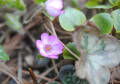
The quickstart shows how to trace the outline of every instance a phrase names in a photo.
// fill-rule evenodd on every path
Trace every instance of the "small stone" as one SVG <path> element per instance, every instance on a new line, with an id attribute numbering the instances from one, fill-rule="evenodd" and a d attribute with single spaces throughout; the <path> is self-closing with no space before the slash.
<path id="1" fill-rule="evenodd" d="M 25 60 L 28 65 L 32 66 L 34 62 L 34 59 L 32 55 L 29 55 L 25 57 Z"/>

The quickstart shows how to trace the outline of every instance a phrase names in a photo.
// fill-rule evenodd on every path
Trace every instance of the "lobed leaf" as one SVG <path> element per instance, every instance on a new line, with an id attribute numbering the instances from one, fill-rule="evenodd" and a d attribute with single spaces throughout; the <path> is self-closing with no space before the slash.
<path id="1" fill-rule="evenodd" d="M 76 31 L 75 31 L 73 35 L 73 39 L 75 42 L 79 51 L 81 54 L 81 58 L 80 60 L 76 62 L 76 71 L 77 75 L 81 78 L 87 78 L 87 79 L 90 83 L 91 84 L 108 84 L 108 83 L 110 79 L 110 73 L 109 68 L 113 68 L 114 67 L 120 63 L 120 52 L 119 54 L 120 48 L 120 41 L 116 39 L 116 38 L 109 35 L 101 35 L 99 30 L 89 25 L 85 25 L 87 26 L 80 26 L 80 28 Z"/>

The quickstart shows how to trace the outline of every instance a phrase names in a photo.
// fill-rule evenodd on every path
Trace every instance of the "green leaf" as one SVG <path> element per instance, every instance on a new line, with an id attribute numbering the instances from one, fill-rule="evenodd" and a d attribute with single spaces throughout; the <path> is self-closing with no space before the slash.
<path id="1" fill-rule="evenodd" d="M 116 1 L 118 0 L 109 0 L 109 1 L 112 5 L 116 5 Z"/>
<path id="2" fill-rule="evenodd" d="M 77 7 L 77 0 L 72 0 L 72 2 L 73 6 Z"/>
<path id="3" fill-rule="evenodd" d="M 85 5 L 91 6 L 94 5 L 92 6 L 98 5 L 100 5 L 98 4 L 103 2 L 103 0 L 88 0 Z"/>
<path id="4" fill-rule="evenodd" d="M 101 32 L 101 34 L 107 34 L 111 33 L 113 26 L 113 20 L 110 14 L 106 13 L 100 13 L 96 15 L 91 18 L 91 22 L 92 21 L 100 28 Z"/>
<path id="5" fill-rule="evenodd" d="M 94 8 L 101 9 L 107 9 L 112 8 L 112 5 L 107 5 L 99 4 L 100 1 L 98 0 L 90 0 L 85 4 L 85 8 L 86 7 L 90 9 Z"/>
<path id="6" fill-rule="evenodd" d="M 66 46 L 73 52 L 78 56 L 80 56 L 80 54 L 76 47 L 75 43 L 71 42 L 73 43 L 68 43 Z M 64 48 L 63 53 L 64 60 L 65 59 L 71 59 L 75 60 L 74 56 L 70 53 Z"/>
<path id="7" fill-rule="evenodd" d="M 42 2 L 45 2 L 47 0 L 35 0 L 36 3 L 39 4 Z"/>
<path id="8" fill-rule="evenodd" d="M 109 0 L 110 3 L 114 6 L 120 6 L 120 0 Z"/>
<path id="9" fill-rule="evenodd" d="M 40 59 L 45 58 L 41 55 L 40 54 L 40 53 L 38 53 L 37 58 Z"/>
<path id="10" fill-rule="evenodd" d="M 18 20 L 20 20 L 20 16 L 12 14 L 7 13 L 5 16 L 6 22 L 6 23 L 8 26 L 9 27 L 14 30 L 20 32 L 22 35 L 24 32 L 22 28 L 23 27 L 20 21 Z"/>
<path id="11" fill-rule="evenodd" d="M 74 31 L 75 30 L 75 26 L 78 26 L 85 23 L 86 19 L 85 15 L 83 14 L 84 13 L 76 9 L 72 8 L 68 8 L 64 10 L 66 11 L 65 12 L 59 16 L 59 20 L 60 24 L 64 30 L 65 29 L 67 31 Z"/>
<path id="12" fill-rule="evenodd" d="M 109 9 L 113 7 L 110 5 L 87 5 L 86 3 L 86 7 L 90 9 L 96 8 L 97 9 Z"/>
<path id="13" fill-rule="evenodd" d="M 6 53 L 4 48 L 0 45 L 0 60 L 9 60 L 9 57 Z"/>
<path id="14" fill-rule="evenodd" d="M 16 8 L 23 11 L 26 7 L 26 5 L 25 5 L 23 0 L 1 0 L 0 3 L 0 5 L 6 6 L 5 5 L 10 8 Z"/>
<path id="15" fill-rule="evenodd" d="M 0 1 L 0 5 L 5 5 L 7 3 L 5 1 L 1 0 Z"/>
<path id="16" fill-rule="evenodd" d="M 115 35 L 116 38 L 120 40 L 120 32 L 116 32 Z"/>
<path id="17" fill-rule="evenodd" d="M 89 8 L 89 7 L 98 5 L 98 2 L 97 1 L 89 0 L 90 1 L 86 2 L 85 7 Z"/>
<path id="18" fill-rule="evenodd" d="M 112 14 L 114 26 L 117 32 L 120 32 L 120 9 L 118 9 L 114 11 L 113 10 Z"/>
<path id="19" fill-rule="evenodd" d="M 26 5 L 25 5 L 23 0 L 16 0 L 16 8 L 21 9 L 19 10 L 24 10 L 26 7 Z"/>

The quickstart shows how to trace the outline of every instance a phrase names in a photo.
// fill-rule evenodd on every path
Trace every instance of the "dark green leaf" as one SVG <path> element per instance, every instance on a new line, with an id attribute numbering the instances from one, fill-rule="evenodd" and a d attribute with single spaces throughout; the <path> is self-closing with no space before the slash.
<path id="1" fill-rule="evenodd" d="M 113 20 L 110 14 L 108 13 L 101 13 L 99 14 L 98 14 L 92 17 L 91 20 L 92 21 L 100 28 L 102 34 L 107 34 L 111 33 L 113 26 Z"/>
<path id="2" fill-rule="evenodd" d="M 9 57 L 2 46 L 0 44 L 0 60 L 9 60 Z"/>
<path id="3" fill-rule="evenodd" d="M 86 19 L 85 15 L 83 14 L 84 13 L 76 9 L 72 8 L 68 8 L 64 10 L 66 11 L 65 12 L 59 16 L 59 20 L 60 24 L 62 27 L 64 29 L 68 31 L 74 31 L 76 25 L 77 26 L 78 26 L 85 23 Z"/>
<path id="4" fill-rule="evenodd" d="M 76 47 L 75 43 L 68 43 L 66 46 L 73 52 L 78 56 L 80 56 L 80 54 Z M 65 59 L 71 59 L 75 60 L 74 56 L 71 54 L 64 48 L 63 54 L 64 58 Z"/>

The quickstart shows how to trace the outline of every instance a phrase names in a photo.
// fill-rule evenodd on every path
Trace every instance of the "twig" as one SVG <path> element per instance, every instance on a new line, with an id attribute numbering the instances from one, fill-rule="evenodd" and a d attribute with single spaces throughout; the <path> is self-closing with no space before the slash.
<path id="1" fill-rule="evenodd" d="M 63 29 L 55 28 L 55 30 L 62 34 L 69 35 L 71 36 L 73 34 L 70 32 L 65 31 L 61 30 Z"/>
<path id="2" fill-rule="evenodd" d="M 45 23 L 44 25 L 45 29 L 52 34 L 52 32 L 46 25 Z"/>
<path id="3" fill-rule="evenodd" d="M 1 84 L 8 84 L 8 83 L 10 79 L 9 75 Z"/>
<path id="4" fill-rule="evenodd" d="M 33 43 L 36 44 L 35 38 L 28 32 L 27 33 L 27 34 Z"/>
<path id="5" fill-rule="evenodd" d="M 78 56 L 74 53 L 62 42 L 66 50 L 72 54 L 76 59 L 80 60 L 79 56 Z"/>
<path id="6" fill-rule="evenodd" d="M 57 66 L 56 68 L 55 60 L 52 59 L 52 61 L 55 71 L 58 77 L 59 73 Z M 52 30 L 53 34 L 53 35 L 57 36 L 56 32 Z M 51 23 L 50 21 L 51 27 L 54 27 Z"/>
<path id="7" fill-rule="evenodd" d="M 9 30 L 9 28 L 7 31 L 3 33 L 3 34 L 0 38 L 0 45 L 2 43 L 4 39 L 8 36 Z"/>
<path id="8" fill-rule="evenodd" d="M 10 73 L 4 70 L 0 69 L 0 71 L 7 75 L 8 75 L 15 80 L 17 84 L 23 84 L 21 83 Z"/>
<path id="9" fill-rule="evenodd" d="M 56 66 L 55 61 L 53 58 L 52 61 L 55 71 L 57 75 L 58 76 L 59 76 L 59 72 Z"/>
<path id="10" fill-rule="evenodd" d="M 73 37 L 69 36 L 59 36 L 59 39 L 71 39 Z"/>
<path id="11" fill-rule="evenodd" d="M 12 74 L 10 70 L 4 63 L 0 63 L 0 71 L 7 75 L 8 75 L 15 80 L 17 84 L 23 84 L 21 81 L 17 80 L 15 76 L 13 75 Z"/>
<path id="12" fill-rule="evenodd" d="M 53 23 L 49 20 L 49 23 L 51 27 L 52 31 L 55 36 L 57 36 Z"/>
<path id="13" fill-rule="evenodd" d="M 36 75 L 37 78 L 43 79 L 47 81 L 51 81 L 51 79 L 41 75 Z M 22 72 L 25 74 L 29 74 L 29 72 L 24 70 Z"/>
<path id="14" fill-rule="evenodd" d="M 33 84 L 38 84 L 37 81 L 36 77 L 34 73 L 31 68 L 29 68 L 29 72 L 32 78 L 33 82 Z"/>
<path id="15" fill-rule="evenodd" d="M 5 22 L 3 23 L 0 24 L 0 29 L 5 26 Z"/>
<path id="16" fill-rule="evenodd" d="M 18 80 L 21 81 L 22 81 L 22 58 L 21 53 L 19 53 L 18 58 Z"/>
<path id="17" fill-rule="evenodd" d="M 114 82 L 120 84 L 120 81 L 116 80 L 114 80 Z"/>
<path id="18" fill-rule="evenodd" d="M 59 67 L 65 64 L 68 64 L 72 62 L 73 61 L 67 60 L 63 60 L 55 65 L 57 66 L 55 67 Z M 46 71 L 41 74 L 43 76 L 45 76 L 55 68 L 53 67 L 50 68 Z"/>

